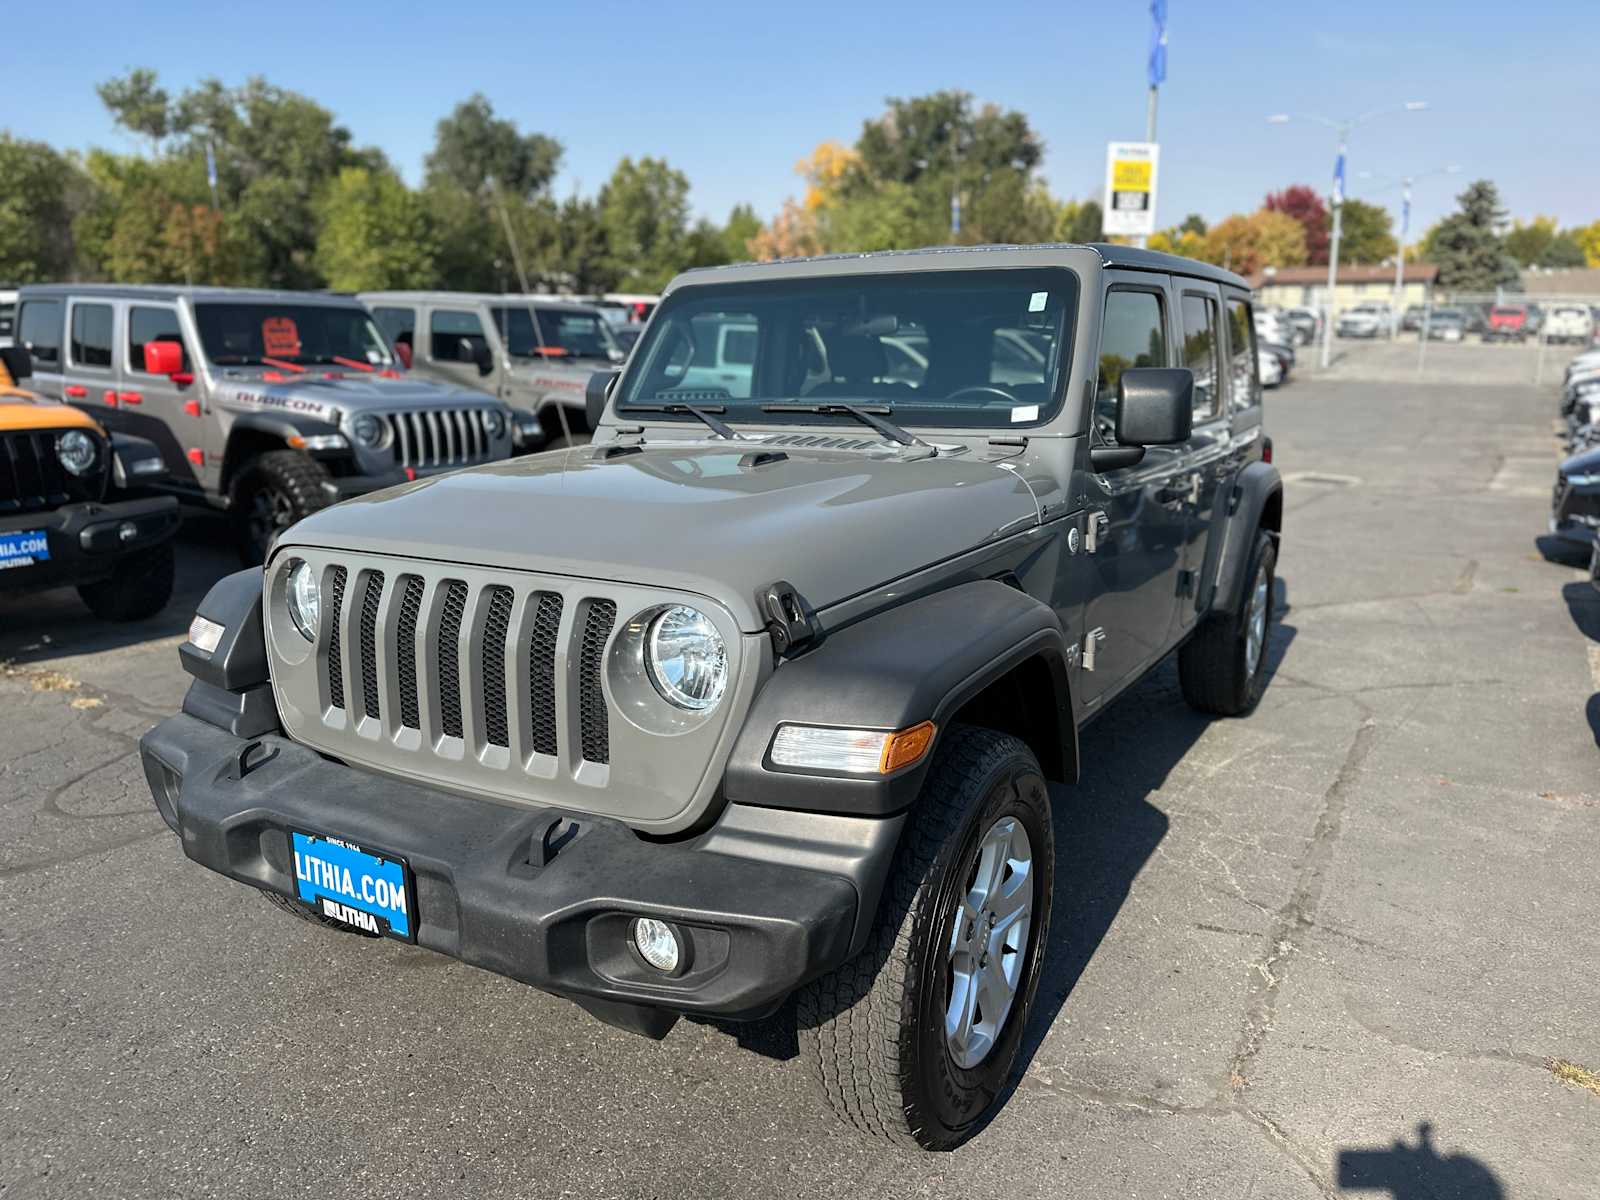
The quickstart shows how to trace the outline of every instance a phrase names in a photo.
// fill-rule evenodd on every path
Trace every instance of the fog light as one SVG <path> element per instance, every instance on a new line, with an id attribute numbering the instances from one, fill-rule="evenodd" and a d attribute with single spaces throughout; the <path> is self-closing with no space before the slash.
<path id="1" fill-rule="evenodd" d="M 678 969 L 682 956 L 677 934 L 667 923 L 651 918 L 641 918 L 635 921 L 633 928 L 633 939 L 636 949 L 647 964 L 664 973 L 672 973 Z"/>

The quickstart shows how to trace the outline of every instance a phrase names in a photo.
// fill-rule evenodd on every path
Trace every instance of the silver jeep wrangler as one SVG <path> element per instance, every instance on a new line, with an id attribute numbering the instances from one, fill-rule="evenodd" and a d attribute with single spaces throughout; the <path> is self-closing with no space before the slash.
<path id="1" fill-rule="evenodd" d="M 331 295 L 219 288 L 67 284 L 24 287 L 19 298 L 18 341 L 30 351 L 37 390 L 89 412 L 112 432 L 142 436 L 159 446 L 168 471 L 160 486 L 186 500 L 228 511 L 243 561 L 261 563 L 273 538 L 295 521 L 336 501 L 404 481 L 508 457 L 518 433 L 508 406 L 482 394 L 407 375 L 367 312 L 354 299 Z"/>
<path id="2" fill-rule="evenodd" d="M 864 255 L 690 271 L 675 280 L 624 370 L 596 374 L 588 391 L 595 443 L 416 482 L 320 512 L 287 531 L 263 569 L 227 577 L 202 602 L 180 658 L 193 680 L 182 711 L 144 736 L 141 753 L 156 805 L 188 856 L 312 923 L 411 942 L 571 998 L 604 1020 L 659 1038 L 682 1013 L 751 1020 L 794 1004 L 802 1046 L 837 1114 L 865 1133 L 910 1146 L 950 1148 L 980 1128 L 1014 1069 L 1049 940 L 1055 852 L 1049 783 L 1076 779 L 1079 728 L 1175 648 L 1184 695 L 1203 712 L 1247 713 L 1266 685 L 1282 489 L 1264 433 L 1249 291 L 1239 277 L 1184 258 L 1101 245 L 978 248 Z M 750 369 L 712 381 L 735 329 Z"/>

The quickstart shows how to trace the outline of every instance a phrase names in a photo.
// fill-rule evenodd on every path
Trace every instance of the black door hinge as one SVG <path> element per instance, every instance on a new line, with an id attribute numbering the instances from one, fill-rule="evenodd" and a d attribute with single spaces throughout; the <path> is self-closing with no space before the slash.
<path id="1" fill-rule="evenodd" d="M 780 580 L 765 588 L 761 597 L 761 605 L 776 657 L 791 657 L 803 651 L 818 640 L 821 631 L 814 612 L 792 585 Z"/>

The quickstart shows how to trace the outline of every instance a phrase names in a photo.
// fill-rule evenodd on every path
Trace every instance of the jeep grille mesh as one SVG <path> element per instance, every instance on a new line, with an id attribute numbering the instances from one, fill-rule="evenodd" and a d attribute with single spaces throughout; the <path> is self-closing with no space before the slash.
<path id="1" fill-rule="evenodd" d="M 340 633 L 342 616 L 342 605 L 347 573 L 343 566 L 334 567 L 330 589 L 329 615 L 330 629 L 328 652 L 329 692 L 331 707 L 345 709 Z"/>
<path id="2" fill-rule="evenodd" d="M 551 593 L 538 593 L 533 630 L 529 648 L 530 690 L 529 712 L 531 741 L 535 751 L 542 754 L 555 755 L 558 748 L 555 683 L 555 661 L 558 635 L 563 606 L 562 596 Z"/>
<path id="3" fill-rule="evenodd" d="M 366 578 L 359 631 L 359 644 L 365 716 L 381 720 L 380 700 L 377 675 L 376 624 L 384 582 L 383 572 L 372 572 Z"/>
<path id="4" fill-rule="evenodd" d="M 400 696 L 401 725 L 411 729 L 421 729 L 415 654 L 406 652 L 406 647 L 414 647 L 417 625 L 424 589 L 424 581 L 416 575 L 407 575 L 400 605 L 397 633 L 397 645 L 399 649 L 397 668 Z"/>
<path id="5" fill-rule="evenodd" d="M 602 764 L 609 763 L 609 726 L 601 678 L 603 651 L 616 618 L 616 604 L 607 600 L 591 601 L 585 622 L 580 653 L 579 679 L 582 751 L 585 761 Z"/>
<path id="6" fill-rule="evenodd" d="M 487 610 L 482 638 L 479 644 L 479 678 L 486 739 L 490 745 L 509 747 L 505 663 L 506 638 L 513 605 L 513 593 L 509 587 L 492 587 L 487 590 Z"/>
<path id="7" fill-rule="evenodd" d="M 438 672 L 439 704 L 443 733 L 458 738 L 463 736 L 462 710 L 460 700 L 459 649 L 459 637 L 468 591 L 464 582 L 452 581 L 448 586 L 439 631 L 439 657 Z"/>

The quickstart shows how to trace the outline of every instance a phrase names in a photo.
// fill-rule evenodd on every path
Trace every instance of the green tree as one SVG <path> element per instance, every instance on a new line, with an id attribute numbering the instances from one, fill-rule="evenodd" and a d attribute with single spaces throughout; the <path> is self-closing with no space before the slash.
<path id="1" fill-rule="evenodd" d="M 624 156 L 598 196 L 599 212 L 613 266 L 623 290 L 654 292 L 664 287 L 686 259 L 689 219 L 687 178 L 664 160 L 647 157 L 636 160 Z"/>
<path id="2" fill-rule="evenodd" d="M 726 262 L 737 262 L 748 261 L 752 256 L 751 243 L 761 231 L 761 223 L 753 207 L 746 203 L 733 208 L 722 231 L 722 237 Z"/>
<path id="3" fill-rule="evenodd" d="M 591 293 L 615 290 L 618 281 L 598 201 L 574 195 L 560 206 L 557 230 L 558 241 L 555 265 L 558 274 L 558 282 L 578 293 Z"/>
<path id="4" fill-rule="evenodd" d="M 1341 261 L 1353 265 L 1370 265 L 1393 259 L 1399 248 L 1391 231 L 1392 219 L 1386 209 L 1357 199 L 1347 199 L 1343 206 L 1340 253 Z"/>
<path id="5" fill-rule="evenodd" d="M 80 251 L 91 273 L 113 281 L 233 285 L 257 282 L 258 263 L 242 220 L 209 206 L 203 164 L 184 157 L 153 159 L 93 150 L 85 162 L 94 197 L 72 226 Z"/>
<path id="6" fill-rule="evenodd" d="M 84 202 L 89 184 L 76 162 L 42 142 L 15 139 L 7 132 L 0 133 L 0 202 L 0 280 L 30 282 L 65 278 L 73 272 L 76 251 L 71 229 L 75 208 Z"/>
<path id="7" fill-rule="evenodd" d="M 563 149 L 558 140 L 539 133 L 523 134 L 513 121 L 496 117 L 489 99 L 476 93 L 437 123 L 434 148 L 425 159 L 426 182 L 430 185 L 447 184 L 476 195 L 492 184 L 508 194 L 525 200 L 547 191 L 559 167 Z"/>
<path id="8" fill-rule="evenodd" d="M 1554 238 L 1541 256 L 1538 266 L 1554 269 L 1567 269 L 1582 268 L 1587 265 L 1585 249 L 1578 236 L 1580 231 L 1570 229 L 1559 232 Z"/>
<path id="9" fill-rule="evenodd" d="M 391 171 L 376 171 L 363 167 L 345 167 L 325 189 L 316 207 L 319 227 L 314 264 L 331 288 L 351 291 L 419 288 L 429 286 L 434 280 L 436 250 L 434 233 L 426 205 Z"/>
<path id="10" fill-rule="evenodd" d="M 1520 281 L 1517 264 L 1507 253 L 1500 231 L 1506 217 L 1495 186 L 1487 179 L 1473 183 L 1457 197 L 1458 211 L 1447 217 L 1431 230 L 1426 240 L 1429 260 L 1439 265 L 1438 285 L 1443 289 L 1464 292 L 1485 292 Z"/>
<path id="11" fill-rule="evenodd" d="M 1053 240 L 1075 243 L 1099 242 L 1103 237 L 1103 209 L 1099 202 L 1092 200 L 1077 202 L 1069 200 L 1060 203 Z"/>
<path id="12" fill-rule="evenodd" d="M 1192 234 L 1199 237 L 1204 237 L 1208 231 L 1207 223 L 1199 213 L 1192 213 L 1187 215 L 1181 223 L 1176 228 L 1179 234 Z"/>
<path id="13" fill-rule="evenodd" d="M 145 68 L 130 70 L 126 76 L 110 79 L 96 86 L 96 93 L 112 115 L 115 123 L 131 132 L 151 139 L 153 152 L 159 152 L 161 142 L 172 132 L 174 115 L 169 94 L 158 85 L 156 72 Z"/>

